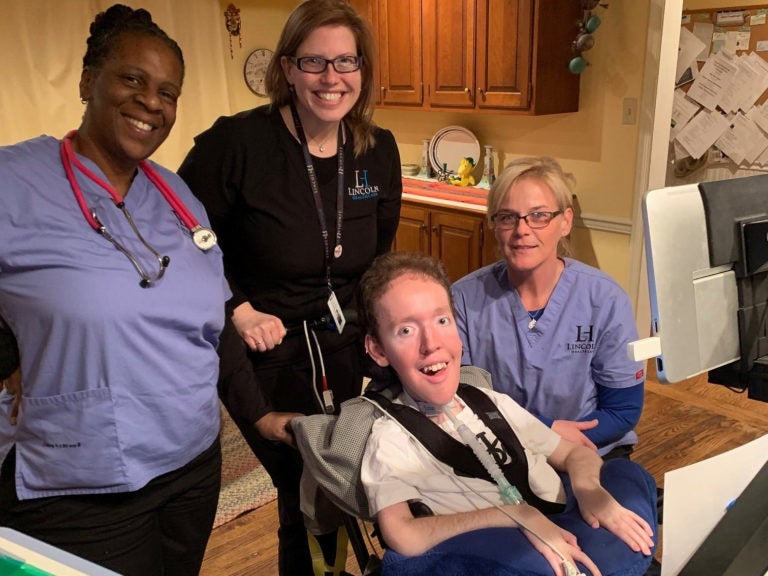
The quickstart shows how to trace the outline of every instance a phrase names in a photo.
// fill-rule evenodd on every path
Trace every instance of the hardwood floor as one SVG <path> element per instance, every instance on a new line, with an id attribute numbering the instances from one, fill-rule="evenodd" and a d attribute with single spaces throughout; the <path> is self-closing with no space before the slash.
<path id="1" fill-rule="evenodd" d="M 659 385 L 650 369 L 643 414 L 637 429 L 639 441 L 632 458 L 645 466 L 655 478 L 659 486 L 663 486 L 664 472 L 711 457 L 746 443 L 768 433 L 768 403 L 748 399 L 746 394 L 737 394 L 722 386 L 707 383 L 705 375 L 670 385 Z M 277 574 L 276 538 L 277 522 L 277 503 L 273 502 L 214 530 L 210 539 L 201 576 L 268 576 Z M 357 575 L 361 573 L 350 550 L 346 570 Z"/>

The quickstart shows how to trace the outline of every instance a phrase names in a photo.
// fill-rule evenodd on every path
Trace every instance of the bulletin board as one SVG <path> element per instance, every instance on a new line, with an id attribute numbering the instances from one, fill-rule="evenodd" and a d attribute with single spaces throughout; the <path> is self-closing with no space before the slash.
<path id="1" fill-rule="evenodd" d="M 768 49 L 768 3 L 730 9 L 683 11 L 670 144 L 670 171 L 666 179 L 669 185 L 686 182 L 721 179 L 768 171 Z M 727 93 L 713 94 L 720 89 Z"/>
<path id="2" fill-rule="evenodd" d="M 735 53 L 753 52 L 768 63 L 768 4 L 728 9 L 706 10 L 689 10 L 683 11 L 682 26 L 693 33 L 696 23 L 712 25 L 716 33 L 739 35 L 745 41 L 735 46 Z M 708 55 L 720 47 L 718 42 L 709 42 Z M 743 23 L 728 23 L 730 18 L 739 18 L 738 14 L 743 19 Z M 768 91 L 765 91 L 759 100 L 759 104 L 765 102 L 768 98 Z M 699 68 L 704 64 L 700 61 Z M 722 43 L 728 43 L 727 38 Z M 724 23 L 717 22 L 724 19 Z"/>

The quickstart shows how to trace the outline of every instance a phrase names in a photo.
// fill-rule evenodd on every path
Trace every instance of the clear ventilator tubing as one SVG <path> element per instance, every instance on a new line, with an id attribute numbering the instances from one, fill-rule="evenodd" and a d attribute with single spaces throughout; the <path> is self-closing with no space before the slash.
<path id="1" fill-rule="evenodd" d="M 496 483 L 499 488 L 502 499 L 505 504 L 522 504 L 524 501 L 516 487 L 509 483 L 493 456 L 487 452 L 484 447 L 467 425 L 459 421 L 451 410 L 450 404 L 442 405 L 442 410 L 449 418 L 458 432 L 462 440 L 468 445 Z"/>
<path id="2" fill-rule="evenodd" d="M 451 410 L 449 403 L 441 407 L 443 412 L 448 416 L 464 442 L 468 445 L 497 484 L 499 488 L 502 499 L 505 504 L 521 504 L 525 502 L 517 488 L 509 483 L 494 458 L 486 451 L 484 447 L 467 425 L 459 421 Z M 566 559 L 560 551 L 518 520 L 513 518 L 521 527 L 526 529 L 547 546 L 561 559 L 563 568 L 566 576 L 587 576 L 571 562 Z"/>

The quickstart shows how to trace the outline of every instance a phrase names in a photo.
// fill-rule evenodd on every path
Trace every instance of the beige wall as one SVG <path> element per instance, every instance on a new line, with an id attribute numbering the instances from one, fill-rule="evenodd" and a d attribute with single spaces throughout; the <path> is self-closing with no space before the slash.
<path id="1" fill-rule="evenodd" d="M 422 141 L 447 124 L 462 124 L 474 132 L 482 144 L 492 144 L 498 153 L 497 171 L 510 157 L 547 154 L 555 157 L 576 176 L 578 205 L 590 227 L 590 219 L 607 222 L 616 232 L 584 227 L 573 234 L 577 256 L 609 273 L 627 288 L 629 246 L 638 130 L 621 123 L 623 98 L 640 98 L 649 8 L 644 1 L 611 2 L 609 9 L 596 9 L 603 23 L 596 33 L 596 47 L 585 54 L 591 64 L 582 75 L 579 113 L 537 117 L 497 114 L 436 113 L 378 110 L 374 120 L 395 133 L 404 163 L 419 159 Z M 184 48 L 188 71 L 177 124 L 170 139 L 159 151 L 156 159 L 175 169 L 191 145 L 191 137 L 205 128 L 218 116 L 258 106 L 266 101 L 252 94 L 245 85 L 242 71 L 245 58 L 256 47 L 274 48 L 285 19 L 299 0 L 242 0 L 234 3 L 241 9 L 241 38 L 232 38 L 232 58 L 222 16 L 230 0 L 128 0 L 126 4 L 147 6 Z M 77 99 L 77 83 L 87 27 L 96 10 L 112 3 L 107 0 L 26 0 L 23 8 L 13 9 L 0 25 L 0 46 L 5 54 L 22 54 L 27 58 L 3 58 L 0 67 L 5 78 L 24 79 L 27 84 L 13 93 L 0 100 L 0 114 L 16 119 L 17 131 L 0 124 L 0 144 L 6 144 L 44 132 L 57 135 L 77 125 L 82 108 Z M 35 34 L 27 33 L 18 20 L 28 19 L 33 6 L 42 15 L 35 19 Z M 64 37 L 59 23 L 74 20 L 80 21 L 66 26 L 78 32 Z M 45 103 L 28 104 L 29 95 L 43 93 Z M 51 57 L 67 66 L 65 79 Z M 55 42 L 40 42 L 34 38 L 59 39 Z M 62 105 L 62 111 L 50 107 L 50 102 Z"/>
<path id="2" fill-rule="evenodd" d="M 236 39 L 232 39 L 234 57 L 230 57 L 228 41 L 225 34 L 225 44 L 221 47 L 226 53 L 225 72 L 228 80 L 229 94 L 229 104 L 234 111 L 246 110 L 262 104 L 268 103 L 268 99 L 257 96 L 247 88 L 244 80 L 243 69 L 246 58 L 254 49 L 263 48 L 274 50 L 284 23 L 290 13 L 301 0 L 244 0 L 236 3 L 241 12 L 242 26 L 242 49 Z M 232 0 L 217 0 L 223 13 Z"/>
<path id="3" fill-rule="evenodd" d="M 113 0 L 0 0 L 0 76 L 5 80 L 0 93 L 0 146 L 45 134 L 58 137 L 79 126 L 83 110 L 78 89 L 89 26 L 96 14 L 114 4 Z M 224 19 L 217 0 L 123 0 L 124 4 L 148 9 L 155 20 L 183 49 L 186 66 L 186 74 L 175 127 L 167 140 L 152 158 L 171 169 L 176 169 L 192 144 L 194 135 L 206 128 L 220 113 L 230 113 L 227 98 L 227 80 L 222 69 L 224 28 Z"/>
<path id="4" fill-rule="evenodd" d="M 683 10 L 714 9 L 721 9 L 740 8 L 758 5 L 761 3 L 760 2 L 739 0 L 684 0 L 683 6 Z"/>

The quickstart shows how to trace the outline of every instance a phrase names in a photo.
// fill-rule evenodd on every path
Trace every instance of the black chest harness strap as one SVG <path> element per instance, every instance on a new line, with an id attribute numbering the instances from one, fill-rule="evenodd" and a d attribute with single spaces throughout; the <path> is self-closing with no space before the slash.
<path id="1" fill-rule="evenodd" d="M 561 513 L 564 509 L 564 505 L 543 500 L 532 491 L 528 479 L 528 464 L 524 449 L 514 431 L 493 402 L 484 392 L 474 386 L 460 383 L 457 394 L 461 399 L 483 422 L 503 445 L 508 455 L 502 463 L 496 458 L 507 480 L 519 490 L 525 501 L 545 514 Z M 493 482 L 491 477 L 469 447 L 454 438 L 422 413 L 408 406 L 391 402 L 387 397 L 369 389 L 364 395 L 376 402 L 411 433 L 434 457 L 453 468 L 455 473 L 460 476 L 478 478 Z"/>

